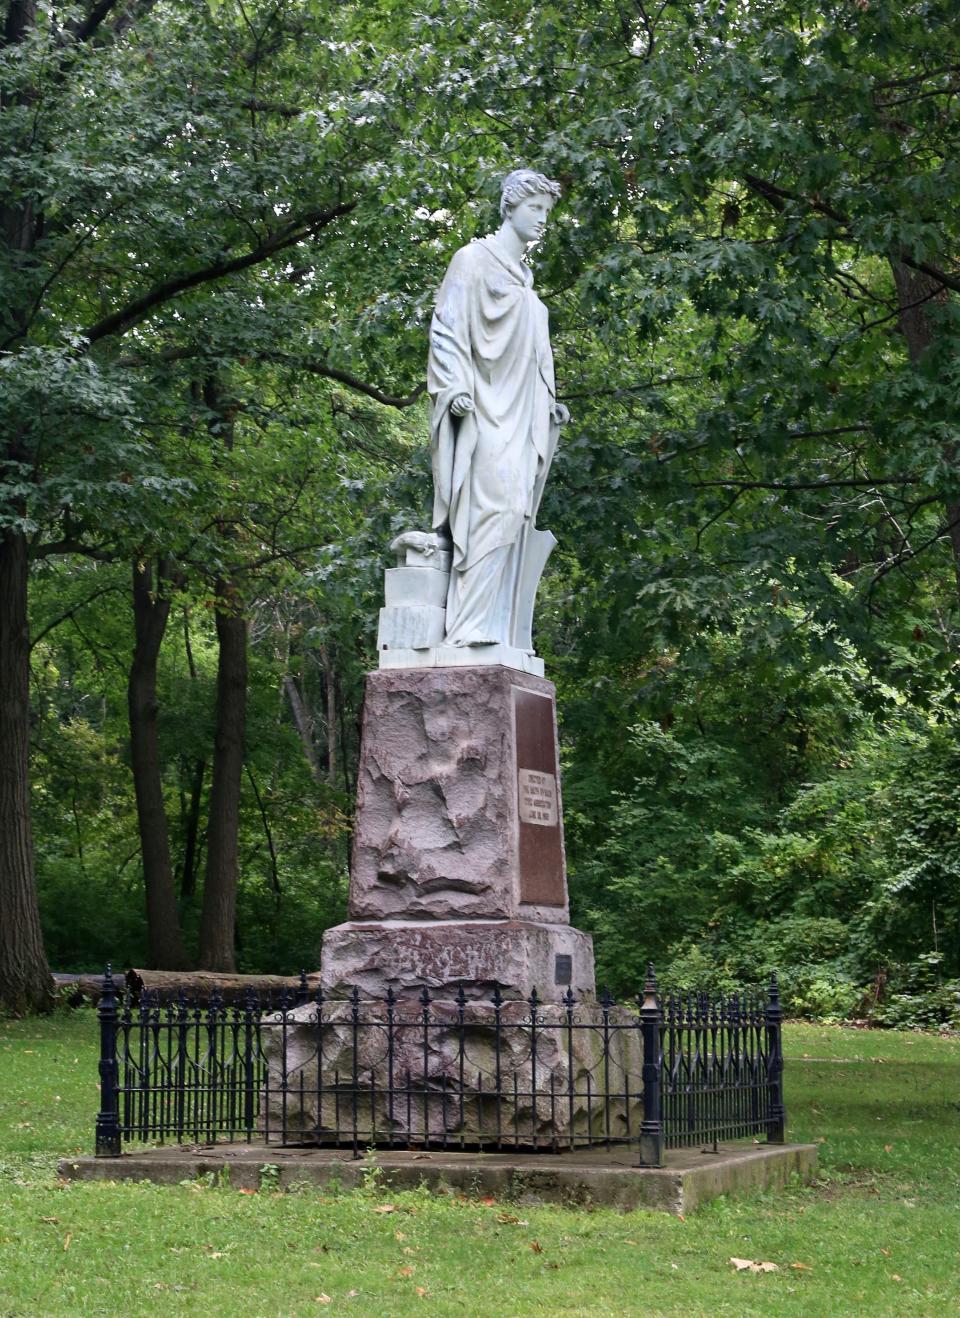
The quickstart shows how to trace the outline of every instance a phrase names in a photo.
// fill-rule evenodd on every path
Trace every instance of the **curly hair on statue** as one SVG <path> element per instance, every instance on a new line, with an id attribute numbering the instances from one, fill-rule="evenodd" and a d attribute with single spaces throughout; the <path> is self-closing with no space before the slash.
<path id="1" fill-rule="evenodd" d="M 510 172 L 503 181 L 501 189 L 500 214 L 504 220 L 515 205 L 533 195 L 546 194 L 557 200 L 561 194 L 561 187 L 559 183 L 548 178 L 540 172 L 527 168 L 521 168 Z"/>

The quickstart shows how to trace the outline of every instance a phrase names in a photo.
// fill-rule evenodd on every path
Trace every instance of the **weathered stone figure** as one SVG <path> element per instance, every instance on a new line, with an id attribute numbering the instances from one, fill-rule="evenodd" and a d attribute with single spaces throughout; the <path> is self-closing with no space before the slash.
<path id="1" fill-rule="evenodd" d="M 502 225 L 497 232 L 461 248 L 453 257 L 437 297 L 430 335 L 428 386 L 432 402 L 431 433 L 435 498 L 433 523 L 442 538 L 453 542 L 443 644 L 461 647 L 499 644 L 530 650 L 533 601 L 539 578 L 555 538 L 536 530 L 534 521 L 559 434 L 569 414 L 557 401 L 547 310 L 533 290 L 533 275 L 523 259 L 528 247 L 542 237 L 560 185 L 531 169 L 518 169 L 504 179 L 501 198 Z"/>

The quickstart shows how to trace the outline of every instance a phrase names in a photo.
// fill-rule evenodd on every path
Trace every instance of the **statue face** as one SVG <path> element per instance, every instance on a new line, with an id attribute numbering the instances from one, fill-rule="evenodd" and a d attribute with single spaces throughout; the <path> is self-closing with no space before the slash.
<path id="1" fill-rule="evenodd" d="M 543 236 L 550 212 L 554 204 L 554 198 L 547 193 L 538 193 L 526 198 L 515 204 L 508 214 L 506 219 L 522 241 L 527 244 L 537 241 Z"/>

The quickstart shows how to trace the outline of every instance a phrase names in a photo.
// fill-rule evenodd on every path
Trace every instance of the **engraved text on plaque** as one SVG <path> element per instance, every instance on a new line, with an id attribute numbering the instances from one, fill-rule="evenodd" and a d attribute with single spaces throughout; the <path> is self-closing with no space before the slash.
<path id="1" fill-rule="evenodd" d="M 519 814 L 522 822 L 554 827 L 557 823 L 556 790 L 556 780 L 554 775 L 522 768 L 518 768 L 519 801 Z"/>

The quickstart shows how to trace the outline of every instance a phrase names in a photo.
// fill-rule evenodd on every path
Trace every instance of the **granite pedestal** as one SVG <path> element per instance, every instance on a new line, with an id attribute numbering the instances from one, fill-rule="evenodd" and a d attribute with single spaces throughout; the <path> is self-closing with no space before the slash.
<path id="1" fill-rule="evenodd" d="M 367 677 L 348 921 L 324 935 L 321 974 L 326 993 L 358 986 L 364 994 L 411 993 L 426 985 L 436 997 L 453 996 L 461 986 L 469 998 L 488 997 L 497 984 L 505 998 L 527 998 L 534 988 L 542 1001 L 559 1001 L 570 988 L 580 1000 L 595 993 L 592 940 L 569 924 L 553 683 L 501 664 L 451 668 L 381 669 Z"/>

